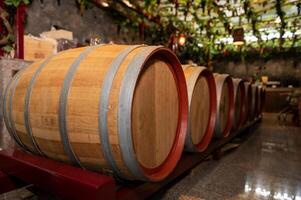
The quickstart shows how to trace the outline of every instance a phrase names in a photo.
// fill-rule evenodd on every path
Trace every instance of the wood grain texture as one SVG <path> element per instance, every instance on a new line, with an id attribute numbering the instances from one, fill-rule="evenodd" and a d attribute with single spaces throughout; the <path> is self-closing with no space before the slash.
<path id="1" fill-rule="evenodd" d="M 200 152 L 204 150 L 210 142 L 213 134 L 215 121 L 216 117 L 216 90 L 215 85 L 214 78 L 211 72 L 204 67 L 195 66 L 191 65 L 185 65 L 181 67 L 183 67 L 187 85 L 189 102 L 189 126 L 187 134 L 186 145 L 186 150 L 196 152 Z"/>
<path id="2" fill-rule="evenodd" d="M 209 89 L 207 81 L 205 77 L 199 77 L 195 86 L 192 97 L 191 104 L 191 122 L 192 140 L 194 144 L 198 144 L 202 139 L 204 136 L 208 123 L 210 115 L 210 102 Z"/>
<path id="3" fill-rule="evenodd" d="M 177 90 L 175 80 L 165 61 L 154 59 L 145 64 L 145 69 L 142 73 L 136 88 L 133 104 L 134 106 L 132 116 L 133 126 L 133 134 L 134 144 L 138 159 L 142 165 L 149 168 L 153 168 L 157 167 L 164 162 L 170 152 L 175 139 L 178 119 L 179 105 Z M 147 104 L 150 106 L 145 106 Z"/>
<path id="4" fill-rule="evenodd" d="M 139 55 L 150 47 L 144 46 L 138 46 L 124 57 L 114 77 L 110 91 L 103 91 L 104 79 L 107 75 L 113 61 L 130 46 L 126 45 L 105 45 L 95 47 L 84 57 L 80 61 L 70 84 L 66 104 L 66 122 L 68 139 L 72 151 L 83 167 L 96 171 L 108 171 L 112 170 L 104 155 L 104 148 L 100 137 L 99 116 L 99 103 L 104 99 L 100 99 L 102 91 L 108 93 L 109 105 L 106 114 L 110 149 L 112 150 L 112 158 L 123 175 L 129 179 L 136 179 L 135 173 L 129 170 L 122 155 L 118 119 L 118 113 L 119 98 L 125 73 L 131 67 L 130 63 Z M 181 121 L 181 113 L 179 112 L 181 105 L 179 90 L 179 84 L 176 73 L 175 67 L 181 67 L 176 58 L 171 52 L 159 47 L 153 47 L 151 51 L 158 49 L 155 56 L 147 57 L 142 65 L 138 66 L 141 71 L 135 83 L 131 114 L 131 125 L 132 141 L 128 141 L 134 148 L 135 158 L 139 164 L 143 173 L 150 173 L 145 177 L 151 177 L 153 172 L 145 171 L 143 167 L 151 170 L 162 165 L 167 159 L 175 145 L 176 138 L 184 134 L 178 134 Z M 59 104 L 62 87 L 71 66 L 75 61 L 87 48 L 79 48 L 62 52 L 50 58 L 35 79 L 30 97 L 29 106 L 30 117 L 29 121 L 32 129 L 33 136 L 39 148 L 49 158 L 69 163 L 71 162 L 63 146 L 59 122 Z M 24 116 L 25 96 L 33 75 L 43 61 L 38 61 L 30 66 L 22 75 L 18 83 L 16 81 L 16 90 L 13 95 L 10 87 L 7 94 L 12 95 L 12 121 L 16 127 L 16 132 L 29 151 L 35 152 L 25 127 Z M 154 179 L 160 180 L 169 174 L 176 164 L 174 161 L 174 166 L 170 166 L 170 169 L 164 168 L 164 176 Z M 169 59 L 175 59 L 176 66 L 172 65 Z M 177 161 L 180 157 L 180 153 L 174 157 Z M 160 48 L 165 54 L 160 54 Z M 183 72 L 179 69 L 177 73 Z M 181 143 L 176 146 L 181 147 Z"/>
<path id="5" fill-rule="evenodd" d="M 99 100 L 105 75 L 106 75 L 109 69 L 109 66 L 114 58 L 123 50 L 128 46 L 101 46 L 92 51 L 80 64 L 74 77 L 70 88 L 67 109 L 67 122 L 69 139 L 72 145 L 73 150 L 79 159 L 87 168 L 100 171 L 100 168 L 109 168 L 109 167 L 104 158 L 102 144 L 99 136 L 98 117 L 98 112 Z"/>
<path id="6" fill-rule="evenodd" d="M 19 137 L 27 148 L 33 152 L 37 153 L 35 149 L 31 139 L 29 135 L 26 131 L 24 120 L 25 97 L 27 90 L 28 87 L 32 76 L 39 66 L 40 66 L 41 62 L 34 62 L 36 63 L 32 64 L 30 68 L 25 69 L 25 70 L 19 80 L 13 97 L 13 106 L 14 110 L 13 115 L 13 120 L 15 124 L 16 132 Z"/>

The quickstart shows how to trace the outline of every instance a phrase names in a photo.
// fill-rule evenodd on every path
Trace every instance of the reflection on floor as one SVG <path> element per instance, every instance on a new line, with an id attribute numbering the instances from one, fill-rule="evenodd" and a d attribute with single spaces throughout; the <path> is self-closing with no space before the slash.
<path id="1" fill-rule="evenodd" d="M 244 141 L 239 148 L 224 156 L 218 161 L 211 160 L 203 163 L 197 167 L 187 176 L 173 186 L 163 195 L 162 199 L 201 199 L 216 200 L 263 199 L 290 200 L 301 200 L 301 128 L 290 126 L 279 125 L 275 115 L 265 114 L 262 124 L 255 130 L 253 134 Z"/>

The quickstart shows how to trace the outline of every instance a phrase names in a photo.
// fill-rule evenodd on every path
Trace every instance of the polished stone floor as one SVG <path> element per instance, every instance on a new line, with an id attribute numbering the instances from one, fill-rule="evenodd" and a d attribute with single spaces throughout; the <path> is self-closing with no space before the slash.
<path id="1" fill-rule="evenodd" d="M 191 173 L 174 185 L 159 198 L 166 199 L 183 199 L 230 200 L 265 199 L 288 200 L 301 200 L 301 128 L 285 125 L 280 125 L 275 116 L 277 115 L 265 114 L 263 122 L 254 132 L 254 133 L 245 139 L 238 148 L 222 156 L 218 161 L 214 160 L 210 160 L 203 163 L 191 171 Z"/>
<path id="2" fill-rule="evenodd" d="M 166 199 L 195 200 L 199 199 L 214 200 L 247 200 L 251 199 L 301 200 L 301 128 L 287 125 L 280 125 L 275 116 L 277 115 L 265 114 L 262 123 L 255 129 L 253 133 L 235 141 L 236 144 L 240 144 L 238 148 L 233 149 L 223 154 L 219 160 L 214 160 L 210 159 L 202 163 L 181 180 L 172 186 L 167 191 L 156 196 L 152 199 Z M 16 191 L 0 195 L 0 200 L 25 199 L 31 200 L 38 199 L 55 199 L 48 196 L 42 198 L 35 195 L 25 189 L 21 189 Z"/>

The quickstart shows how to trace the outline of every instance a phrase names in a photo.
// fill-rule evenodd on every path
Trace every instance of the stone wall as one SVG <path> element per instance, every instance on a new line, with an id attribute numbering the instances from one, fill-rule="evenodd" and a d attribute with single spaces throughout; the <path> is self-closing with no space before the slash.
<path id="1" fill-rule="evenodd" d="M 245 62 L 239 61 L 221 60 L 214 62 L 214 71 L 220 73 L 225 73 L 230 74 L 235 77 L 240 77 L 244 78 L 251 77 L 255 74 L 258 73 L 259 76 L 265 75 L 269 75 L 269 80 L 276 81 L 280 81 L 283 86 L 293 85 L 294 86 L 301 86 L 301 61 L 299 58 L 290 56 L 282 55 L 283 56 L 276 57 L 269 59 L 255 58 L 257 57 L 246 59 Z"/>
<path id="2" fill-rule="evenodd" d="M 109 16 L 107 12 L 106 12 L 100 8 L 93 6 L 84 11 L 82 17 L 76 5 L 76 0 L 61 0 L 59 6 L 56 0 L 44 0 L 42 5 L 41 1 L 35 0 L 28 6 L 27 10 L 27 14 L 26 25 L 25 30 L 26 34 L 31 34 L 37 36 L 42 32 L 49 31 L 52 25 L 58 26 L 62 28 L 73 32 L 74 36 L 79 42 L 83 43 L 87 39 L 98 36 L 106 43 L 112 41 L 115 43 L 120 43 L 129 44 L 138 43 L 138 37 L 135 31 L 129 32 L 125 29 L 121 29 L 119 34 L 118 31 L 118 26 L 114 22 L 113 18 Z"/>
<path id="3" fill-rule="evenodd" d="M 4 91 L 6 87 L 12 78 L 18 71 L 27 66 L 31 63 L 31 62 L 15 59 L 11 59 L 0 57 L 0 121 L 2 118 L 2 111 L 3 105 L 2 107 Z"/>
<path id="4" fill-rule="evenodd" d="M 12 145 L 11 139 L 8 134 L 8 133 L 5 129 L 4 123 L 3 120 L 3 98 L 5 90 L 5 89 L 12 78 L 17 72 L 30 64 L 32 62 L 22 61 L 24 60 L 10 59 L 0 57 L 0 134 L 1 132 L 0 136 L 0 146 L 5 147 Z"/>

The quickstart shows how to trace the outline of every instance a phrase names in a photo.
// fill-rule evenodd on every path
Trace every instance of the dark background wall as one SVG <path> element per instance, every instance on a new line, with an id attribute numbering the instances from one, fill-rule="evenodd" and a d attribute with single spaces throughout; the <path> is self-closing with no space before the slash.
<path id="1" fill-rule="evenodd" d="M 75 0 L 61 0 L 59 6 L 56 0 L 44 0 L 42 4 L 39 0 L 35 0 L 28 6 L 27 13 L 26 26 L 25 30 L 26 34 L 31 34 L 37 36 L 42 32 L 50 30 L 52 25 L 56 25 L 73 32 L 74 37 L 80 42 L 84 42 L 88 38 L 97 36 L 101 38 L 103 42 L 113 41 L 116 43 L 128 43 L 126 44 L 137 43 L 137 37 L 135 31 L 129 31 L 126 29 L 121 29 L 119 34 L 117 25 L 109 14 L 100 8 L 93 6 L 84 11 L 83 15 L 81 16 Z"/>
<path id="2" fill-rule="evenodd" d="M 255 56 L 247 59 L 243 62 L 240 58 L 235 61 L 231 61 L 227 59 L 221 59 L 215 62 L 213 67 L 215 72 L 232 74 L 232 76 L 237 77 L 246 78 L 254 76 L 256 73 L 260 76 L 265 75 L 269 75 L 269 80 L 276 81 L 280 81 L 283 86 L 293 85 L 294 86 L 301 86 L 301 63 L 300 56 L 292 56 L 284 54 L 283 55 L 275 56 L 271 58 L 267 59 L 260 58 Z"/>

